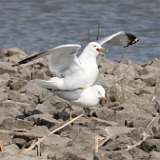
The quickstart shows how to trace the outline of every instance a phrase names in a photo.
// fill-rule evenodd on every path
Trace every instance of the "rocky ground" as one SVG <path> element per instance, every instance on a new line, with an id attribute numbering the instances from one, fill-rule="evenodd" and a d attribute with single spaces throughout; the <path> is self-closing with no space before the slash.
<path id="1" fill-rule="evenodd" d="M 3 160 L 81 160 L 160 160 L 160 121 L 159 117 L 160 107 L 160 59 L 155 59 L 148 64 L 140 65 L 131 61 L 117 62 L 102 58 L 98 59 L 99 67 L 101 73 L 97 82 L 101 84 L 105 87 L 107 93 L 108 101 L 106 105 L 102 107 L 101 106 L 87 107 L 79 106 L 58 97 L 49 91 L 36 85 L 32 80 L 37 78 L 48 79 L 51 75 L 47 67 L 47 62 L 45 58 L 37 60 L 33 63 L 17 67 L 12 67 L 12 64 L 26 57 L 26 53 L 19 49 L 14 48 L 0 50 L 0 145 L 0 159 Z M 60 130 L 51 135 L 50 133 L 59 127 L 68 122 L 72 119 L 81 114 L 85 114 L 84 115 Z M 32 149 L 29 147 L 35 144 L 39 140 L 43 140 Z"/>

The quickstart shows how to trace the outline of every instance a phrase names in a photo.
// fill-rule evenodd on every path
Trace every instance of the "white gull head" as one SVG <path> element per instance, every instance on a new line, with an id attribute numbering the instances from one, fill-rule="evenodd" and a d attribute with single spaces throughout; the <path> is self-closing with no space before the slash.
<path id="1" fill-rule="evenodd" d="M 87 52 L 86 53 L 95 57 L 96 57 L 100 54 L 104 53 L 106 50 L 106 49 L 102 47 L 99 43 L 95 42 L 90 42 L 85 48 L 83 52 Z"/>
<path id="2" fill-rule="evenodd" d="M 81 103 L 81 104 L 89 106 L 97 105 L 99 104 L 104 105 L 104 102 L 105 104 L 107 100 L 105 94 L 105 89 L 100 85 L 96 85 L 89 87 L 85 89 L 83 89 L 82 93 L 81 93 L 79 98 L 75 102 Z"/>

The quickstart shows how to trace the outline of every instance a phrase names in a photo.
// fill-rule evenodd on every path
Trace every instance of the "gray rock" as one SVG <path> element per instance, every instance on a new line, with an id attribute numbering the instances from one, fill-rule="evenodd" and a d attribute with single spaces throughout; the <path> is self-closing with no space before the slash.
<path id="1" fill-rule="evenodd" d="M 51 92 L 46 89 L 41 87 L 34 82 L 35 81 L 32 81 L 28 82 L 24 89 L 26 94 L 29 95 L 34 98 L 34 102 L 38 103 L 42 103 L 47 97 L 48 99 L 48 97 L 53 95 Z"/>
<path id="2" fill-rule="evenodd" d="M 11 143 L 12 135 L 9 135 L 8 133 L 1 131 L 0 132 L 0 138 L 1 136 L 0 140 L 0 144 L 3 144 L 5 146 L 9 145 Z"/>
<path id="3" fill-rule="evenodd" d="M 27 55 L 24 51 L 18 48 L 8 48 L 6 52 L 5 57 L 4 57 L 6 61 L 13 62 L 17 62 L 25 58 Z"/>
<path id="4" fill-rule="evenodd" d="M 6 100 L 2 102 L 2 105 L 0 109 L 0 112 L 3 113 L 4 116 L 15 117 L 15 116 L 20 114 L 21 113 L 17 106 L 16 107 L 16 102 L 15 102 L 11 100 Z"/>
<path id="5" fill-rule="evenodd" d="M 41 104 L 37 105 L 36 109 L 44 113 L 48 113 L 53 115 L 58 112 L 64 111 L 64 110 L 69 108 L 70 110 L 71 108 L 71 106 L 68 101 L 66 101 L 56 96 L 50 96 Z"/>
<path id="6" fill-rule="evenodd" d="M 102 85 L 106 90 L 106 91 L 111 87 L 117 82 L 117 77 L 113 76 L 115 75 L 105 74 L 99 74 L 99 76 L 96 82 L 96 84 Z"/>
<path id="7" fill-rule="evenodd" d="M 47 114 L 38 114 L 32 115 L 26 118 L 27 120 L 35 122 L 33 123 L 37 125 L 42 125 L 43 127 L 43 125 L 48 127 L 49 128 L 50 128 L 56 125 L 57 123 L 58 125 L 58 121 L 54 119 L 53 120 L 53 116 L 49 114 L 45 113 Z"/>
<path id="8" fill-rule="evenodd" d="M 153 73 L 148 73 L 150 74 L 143 75 L 138 78 L 142 79 L 146 84 L 146 85 L 151 86 L 155 86 L 157 77 L 157 74 Z"/>
<path id="9" fill-rule="evenodd" d="M 8 93 L 8 99 L 11 100 L 18 102 L 31 104 L 33 108 L 35 107 L 35 103 L 39 102 L 38 101 L 38 97 L 35 97 L 29 94 L 17 92 L 16 90 L 10 90 Z"/>
<path id="10" fill-rule="evenodd" d="M 22 138 L 13 138 L 12 142 L 18 146 L 20 148 L 21 148 L 26 144 L 26 140 Z"/>
<path id="11" fill-rule="evenodd" d="M 72 105 L 71 108 L 71 116 L 73 116 L 74 117 L 84 113 L 84 111 L 83 107 L 76 105 Z"/>
<path id="12" fill-rule="evenodd" d="M 1 59 L 5 58 L 8 51 L 6 48 L 0 48 L 0 57 Z"/>
<path id="13" fill-rule="evenodd" d="M 144 68 L 146 72 L 146 74 L 152 73 L 157 74 L 160 72 L 160 68 L 158 66 L 158 68 L 154 66 L 149 65 Z"/>
<path id="14" fill-rule="evenodd" d="M 121 127 L 116 126 L 112 126 L 110 127 L 106 127 L 105 130 L 108 136 L 111 137 L 117 136 L 128 133 L 133 132 L 131 131 L 135 130 L 135 128 Z"/>
<path id="15" fill-rule="evenodd" d="M 147 86 L 143 86 L 145 87 L 142 87 L 134 93 L 138 94 L 136 95 L 149 94 L 153 95 L 155 91 L 155 88 L 153 87 Z"/>
<path id="16" fill-rule="evenodd" d="M 12 118 L 8 118 L 6 117 L 2 122 L 0 125 L 0 128 L 3 129 L 9 130 L 16 129 L 24 129 L 24 128 L 28 130 L 30 130 L 33 126 L 33 122 L 22 120 L 18 119 L 18 120 Z"/>
<path id="17" fill-rule="evenodd" d="M 32 80 L 37 79 L 46 79 L 49 77 L 47 75 L 49 71 L 47 67 L 41 68 L 41 65 L 37 64 L 35 65 L 33 65 L 31 72 L 31 79 L 34 79 Z"/>
<path id="18" fill-rule="evenodd" d="M 157 58 L 153 59 L 153 60 L 151 64 L 151 66 L 155 67 L 156 68 L 160 68 L 160 59 Z"/>
<path id="19" fill-rule="evenodd" d="M 32 78 L 32 68 L 31 68 L 27 66 L 18 66 L 17 69 L 17 73 L 18 71 L 17 77 L 21 78 L 19 79 L 27 80 L 31 80 Z"/>
<path id="20" fill-rule="evenodd" d="M 8 86 L 9 86 L 11 90 L 20 90 L 22 87 L 26 85 L 27 81 L 26 80 L 18 79 L 11 79 L 8 84 Z"/>
<path id="21" fill-rule="evenodd" d="M 12 74 L 12 75 L 16 73 L 17 72 L 16 68 L 12 67 L 12 64 L 8 62 L 0 62 L 0 74 L 9 73 L 7 74 Z"/>
<path id="22" fill-rule="evenodd" d="M 159 139 L 147 139 L 146 141 L 141 144 L 140 148 L 144 150 L 145 152 L 149 152 L 154 151 L 160 152 L 160 143 Z"/>
<path id="23" fill-rule="evenodd" d="M 21 151 L 19 150 L 17 145 L 13 144 L 7 146 L 3 149 L 5 150 L 0 154 L 0 159 L 3 160 L 14 160 L 12 159 L 17 160 L 23 160 L 21 159 L 26 160 L 35 160 L 37 159 L 33 157 L 28 155 L 25 155 L 19 152 Z"/>
<path id="24" fill-rule="evenodd" d="M 152 134 L 152 139 L 148 139 L 140 146 L 133 149 L 128 152 L 123 149 L 142 139 L 142 134 L 147 125 L 153 119 L 153 115 L 158 112 L 153 101 L 152 100 L 154 95 L 158 101 L 159 100 L 160 94 L 160 60 L 158 59 L 153 60 L 150 64 L 140 65 L 131 61 L 117 62 L 102 58 L 98 59 L 100 74 L 96 83 L 104 86 L 108 99 L 108 103 L 103 107 L 98 106 L 86 107 L 69 102 L 56 96 L 51 92 L 37 85 L 30 80 L 38 78 L 47 79 L 51 77 L 51 75 L 48 69 L 46 58 L 37 59 L 35 61 L 22 66 L 12 67 L 13 64 L 27 56 L 23 51 L 16 49 L 12 49 L 6 50 L 0 49 L 0 56 L 1 60 L 0 67 L 0 126 L 0 143 L 5 144 L 5 150 L 7 151 L 0 154 L 0 159 L 5 160 L 11 159 L 36 160 L 37 157 L 36 150 L 29 151 L 24 155 L 16 145 L 11 146 L 10 144 L 14 142 L 21 148 L 26 145 L 30 145 L 35 138 L 33 137 L 40 137 L 48 135 L 51 131 L 65 123 L 71 118 L 83 113 L 86 115 L 54 134 L 46 138 L 44 142 L 41 143 L 41 148 L 42 156 L 37 158 L 44 160 L 54 159 L 61 160 L 66 159 L 93 160 L 93 154 L 95 143 L 95 136 L 99 135 L 106 136 L 105 128 L 110 126 L 109 130 L 113 136 L 112 139 L 99 148 L 99 152 L 95 155 L 100 159 L 109 160 L 120 160 L 149 159 L 149 155 L 154 160 L 160 152 L 159 149 L 159 120 L 157 119 L 147 131 L 147 133 Z M 24 136 L 14 136 L 7 133 L 5 135 L 5 130 L 11 131 L 16 129 L 25 129 L 28 133 L 34 135 L 30 137 Z"/>
<path id="25" fill-rule="evenodd" d="M 6 146 L 4 151 L 4 155 L 6 153 L 10 155 L 14 155 L 18 153 L 19 151 L 18 147 L 14 144 L 12 144 L 7 146 Z"/>
<path id="26" fill-rule="evenodd" d="M 105 156 L 106 160 L 134 160 L 131 155 L 127 152 L 122 150 L 123 151 L 115 151 L 107 152 Z"/>
<path id="27" fill-rule="evenodd" d="M 158 118 L 157 122 L 155 121 L 152 127 L 152 130 L 153 138 L 158 139 L 160 138 L 160 131 L 159 120 Z"/>
<path id="28" fill-rule="evenodd" d="M 98 57 L 98 63 L 100 72 L 106 74 L 112 74 L 115 68 L 118 64 L 117 62 L 109 60 L 109 59 L 104 58 L 100 57 L 99 59 Z"/>
<path id="29" fill-rule="evenodd" d="M 135 148 L 129 151 L 129 152 L 132 156 L 133 160 L 139 160 L 137 159 L 145 160 L 149 159 L 150 156 L 149 153 L 145 152 L 142 150 L 138 148 Z"/>
<path id="30" fill-rule="evenodd" d="M 137 74 L 133 66 L 132 65 L 128 65 L 123 63 L 119 63 L 119 66 L 118 64 L 113 73 L 113 74 L 120 78 L 120 77 L 123 78 L 130 80 L 134 80 Z"/>
<path id="31" fill-rule="evenodd" d="M 121 101 L 119 100 L 123 98 L 123 94 L 122 87 L 117 83 L 115 84 L 110 88 L 109 93 L 111 101 L 114 101 L 112 102 L 117 101 Z"/>
<path id="32" fill-rule="evenodd" d="M 23 112 L 27 113 L 33 110 L 34 107 L 33 107 L 32 103 L 28 104 L 30 103 L 20 102 L 16 102 L 16 105 L 23 114 Z"/>
<path id="33" fill-rule="evenodd" d="M 58 135 L 54 135 L 56 134 L 52 135 L 48 137 L 42 142 L 42 147 L 45 149 L 42 149 L 42 155 L 45 156 L 45 155 L 47 156 L 48 154 L 53 156 L 56 155 L 56 158 L 62 158 L 65 153 L 67 153 L 68 149 L 67 146 L 70 141 L 71 141 L 70 139 L 65 137 L 61 137 Z"/>
<path id="34" fill-rule="evenodd" d="M 156 81 L 155 90 L 154 94 L 156 97 L 160 97 L 160 76 L 158 74 L 158 77 Z"/>
<path id="35" fill-rule="evenodd" d="M 82 158 L 82 155 L 79 155 L 71 153 L 65 153 L 63 157 L 58 159 L 59 160 L 88 160 L 86 158 Z"/>
<path id="36" fill-rule="evenodd" d="M 160 152 L 153 151 L 149 154 L 151 154 L 151 156 L 150 160 L 159 160 L 160 154 Z"/>
<path id="37" fill-rule="evenodd" d="M 8 99 L 8 95 L 7 90 L 6 88 L 0 88 L 0 102 L 1 102 Z"/>
<path id="38" fill-rule="evenodd" d="M 134 88 L 124 84 L 115 83 L 110 89 L 109 87 L 108 93 L 110 97 L 110 99 L 112 102 L 117 101 L 119 101 L 121 103 L 126 102 L 124 101 L 128 101 L 129 98 L 137 96 L 134 94 L 135 90 Z"/>
<path id="39" fill-rule="evenodd" d="M 35 126 L 30 130 L 30 134 L 31 132 L 34 136 L 35 135 L 42 137 L 48 135 L 50 133 L 49 129 L 45 126 Z"/>
<path id="40" fill-rule="evenodd" d="M 0 86 L 4 88 L 4 87 L 8 86 L 8 85 L 10 78 L 9 74 L 7 73 L 5 73 L 1 75 L 0 78 Z"/>

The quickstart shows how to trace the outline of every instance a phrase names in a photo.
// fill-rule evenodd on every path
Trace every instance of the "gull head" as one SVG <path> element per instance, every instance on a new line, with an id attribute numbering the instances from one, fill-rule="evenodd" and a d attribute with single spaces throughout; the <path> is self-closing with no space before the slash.
<path id="1" fill-rule="evenodd" d="M 105 90 L 102 86 L 98 85 L 97 85 L 93 86 L 93 87 L 96 93 L 96 97 L 98 98 L 99 102 L 99 104 L 103 106 L 107 101 L 107 99 L 105 95 Z"/>
<path id="2" fill-rule="evenodd" d="M 102 47 L 99 43 L 95 42 L 91 42 L 87 45 L 86 49 L 89 51 L 91 51 L 89 52 L 96 56 L 98 56 L 100 54 L 104 54 L 106 51 L 106 49 Z"/>
<path id="3" fill-rule="evenodd" d="M 81 89 L 81 93 L 79 98 L 73 102 L 77 102 L 82 104 L 86 106 L 94 106 L 99 104 L 103 106 L 107 101 L 107 98 L 105 96 L 105 89 L 100 85 L 94 85 L 83 89 Z"/>

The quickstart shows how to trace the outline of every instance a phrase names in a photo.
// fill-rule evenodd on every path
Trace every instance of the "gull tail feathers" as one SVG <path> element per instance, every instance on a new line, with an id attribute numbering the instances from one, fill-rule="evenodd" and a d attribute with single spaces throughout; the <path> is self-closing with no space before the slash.
<path id="1" fill-rule="evenodd" d="M 54 90 L 58 89 L 62 89 L 63 81 L 63 79 L 61 78 L 56 77 L 52 78 L 48 80 L 46 80 L 36 79 L 35 82 L 36 83 L 42 87 L 49 89 L 53 89 Z"/>

